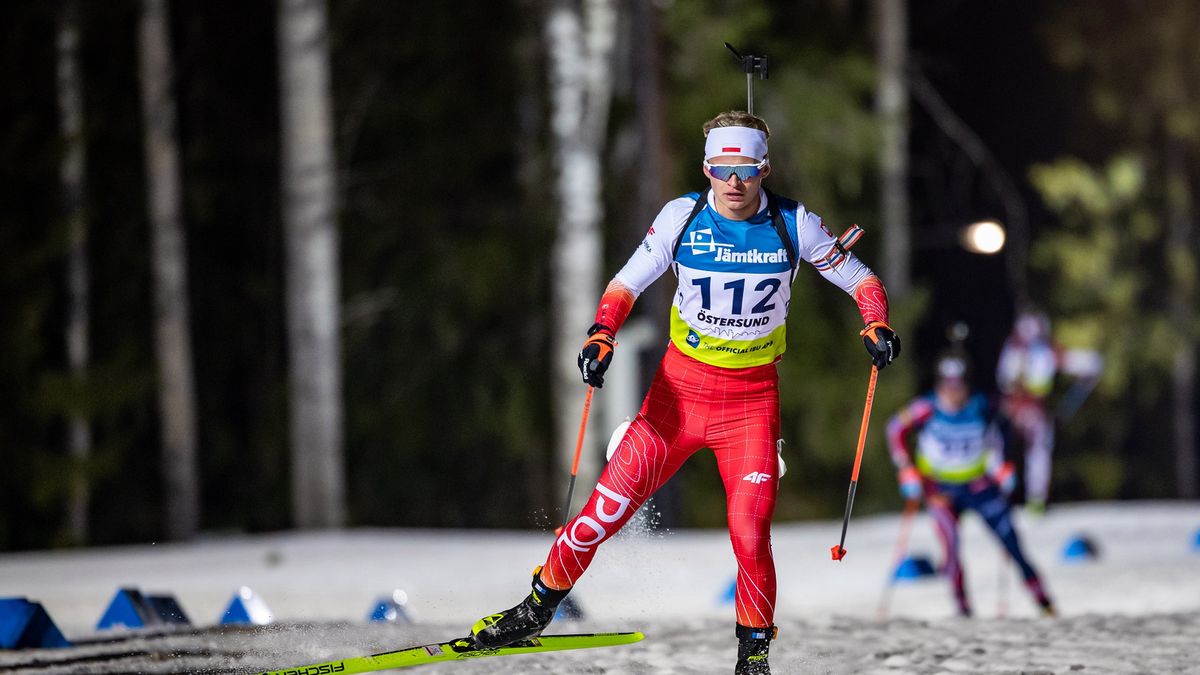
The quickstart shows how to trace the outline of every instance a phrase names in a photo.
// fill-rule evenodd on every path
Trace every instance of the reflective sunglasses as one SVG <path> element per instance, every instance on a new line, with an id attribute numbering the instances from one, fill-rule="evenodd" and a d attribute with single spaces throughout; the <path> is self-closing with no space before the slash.
<path id="1" fill-rule="evenodd" d="M 757 164 L 743 164 L 733 165 L 719 164 L 713 165 L 706 160 L 702 163 L 710 175 L 720 181 L 728 181 L 731 176 L 737 176 L 739 180 L 744 181 L 761 175 L 763 171 L 768 164 L 768 160 L 766 158 Z"/>

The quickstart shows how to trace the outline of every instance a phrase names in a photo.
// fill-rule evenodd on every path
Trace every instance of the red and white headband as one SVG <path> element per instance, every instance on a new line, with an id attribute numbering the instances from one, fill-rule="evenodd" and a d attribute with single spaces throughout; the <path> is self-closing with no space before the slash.
<path id="1" fill-rule="evenodd" d="M 767 156 L 767 136 L 762 130 L 746 127 L 731 126 L 727 127 L 715 127 L 709 131 L 705 144 L 705 157 L 706 161 L 718 156 L 732 155 L 748 157 L 760 162 Z"/>

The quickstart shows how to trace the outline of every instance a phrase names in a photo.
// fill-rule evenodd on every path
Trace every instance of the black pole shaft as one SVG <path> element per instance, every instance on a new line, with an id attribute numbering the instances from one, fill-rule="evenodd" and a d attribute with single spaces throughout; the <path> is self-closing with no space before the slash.
<path id="1" fill-rule="evenodd" d="M 576 483 L 576 475 L 572 474 L 570 478 L 565 507 L 564 508 L 562 524 L 564 528 L 569 521 L 574 488 Z"/>
<path id="2" fill-rule="evenodd" d="M 856 493 L 857 481 L 855 480 L 850 483 L 842 527 L 840 541 L 838 547 L 840 555 L 845 553 L 844 545 L 847 533 L 849 521 L 851 514 Z"/>

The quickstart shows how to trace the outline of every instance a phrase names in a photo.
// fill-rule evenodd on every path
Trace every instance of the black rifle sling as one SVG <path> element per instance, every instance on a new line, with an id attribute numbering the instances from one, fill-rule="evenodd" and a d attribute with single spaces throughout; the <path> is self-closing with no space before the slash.
<path id="1" fill-rule="evenodd" d="M 791 278 L 794 279 L 797 265 L 797 254 L 795 246 L 787 230 L 785 221 L 779 208 L 777 198 L 775 194 L 764 188 L 768 202 L 768 208 L 774 228 L 786 248 L 791 274 Z"/>
<path id="2" fill-rule="evenodd" d="M 677 258 L 678 251 L 682 243 L 683 237 L 692 223 L 699 214 L 707 206 L 707 197 L 711 189 L 710 187 L 706 187 L 700 193 L 692 210 L 673 246 L 672 257 L 672 261 Z"/>
<path id="3" fill-rule="evenodd" d="M 771 192 L 764 189 L 767 197 L 768 209 L 771 216 L 773 226 L 786 249 L 792 277 L 794 278 L 797 264 L 795 245 L 787 231 L 786 225 L 778 205 L 776 196 Z M 693 221 L 707 205 L 707 196 L 712 188 L 706 187 L 700 194 L 689 216 L 675 241 L 672 253 L 672 260 L 676 259 L 685 234 Z"/>

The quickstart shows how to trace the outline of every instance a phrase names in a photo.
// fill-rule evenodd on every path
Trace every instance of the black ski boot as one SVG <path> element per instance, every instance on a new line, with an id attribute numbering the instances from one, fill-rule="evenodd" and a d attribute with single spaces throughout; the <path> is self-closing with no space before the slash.
<path id="1" fill-rule="evenodd" d="M 768 654 L 771 640 L 777 636 L 777 628 L 773 626 L 766 628 L 756 628 L 748 627 L 736 624 L 735 635 L 739 638 L 738 659 L 734 670 L 735 675 L 770 675 L 770 669 L 768 661 Z"/>
<path id="2" fill-rule="evenodd" d="M 570 590 L 557 590 L 547 587 L 540 579 L 540 566 L 534 573 L 531 593 L 522 602 L 511 609 L 484 617 L 472 627 L 471 634 L 479 647 L 490 648 L 505 646 L 540 635 L 554 617 L 558 605 L 566 597 Z"/>

